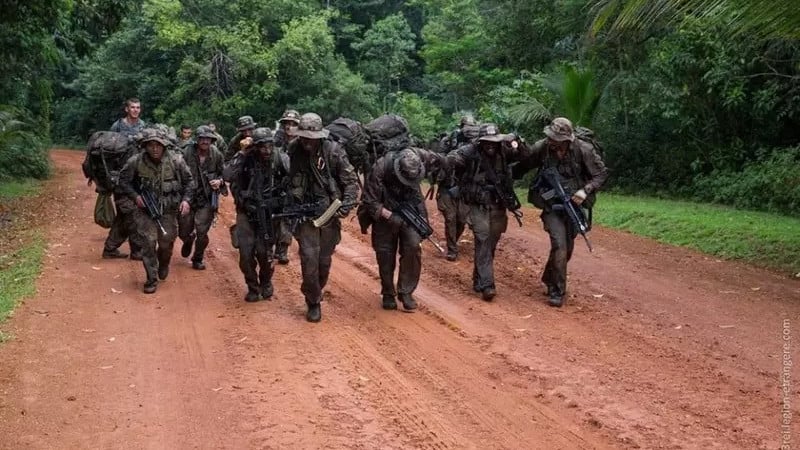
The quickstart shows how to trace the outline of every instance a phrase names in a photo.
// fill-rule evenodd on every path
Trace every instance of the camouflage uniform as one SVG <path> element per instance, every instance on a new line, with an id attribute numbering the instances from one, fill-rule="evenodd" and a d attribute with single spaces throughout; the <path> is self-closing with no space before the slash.
<path id="1" fill-rule="evenodd" d="M 596 191 L 602 187 L 608 176 L 608 171 L 599 155 L 590 143 L 575 138 L 571 122 L 564 118 L 557 118 L 543 130 L 549 137 L 532 144 L 529 157 L 520 164 L 521 171 L 537 167 L 542 168 L 555 167 L 561 177 L 565 192 L 583 197 L 582 207 L 591 208 L 595 202 Z M 563 210 L 557 211 L 553 209 L 553 203 L 545 201 L 539 191 L 532 187 L 529 193 L 529 200 L 542 209 L 541 218 L 545 230 L 549 234 L 551 247 L 548 260 L 541 278 L 542 282 L 547 286 L 549 302 L 552 306 L 561 306 L 566 295 L 567 263 L 571 258 L 574 247 L 574 240 L 578 232 Z M 558 142 L 569 142 L 562 152 L 557 149 Z"/>
<path id="2" fill-rule="evenodd" d="M 272 276 L 274 269 L 272 262 L 272 250 L 281 221 L 272 219 L 272 214 L 278 212 L 285 201 L 285 191 L 288 162 L 273 148 L 267 158 L 260 153 L 259 145 L 272 144 L 272 134 L 268 128 L 257 128 L 253 134 L 255 148 L 246 154 L 239 152 L 225 165 L 224 179 L 230 182 L 236 205 L 237 217 L 234 231 L 238 245 L 239 255 L 239 266 L 244 276 L 248 289 L 245 300 L 251 302 L 270 298 L 273 294 Z M 259 208 L 266 208 L 263 212 L 265 223 L 260 225 L 257 212 Z M 260 188 L 262 197 L 259 201 L 257 192 Z"/>
<path id="3" fill-rule="evenodd" d="M 242 116 L 237 119 L 237 133 L 230 141 L 227 146 L 227 149 L 224 154 L 224 161 L 228 161 L 241 150 L 241 141 L 247 137 L 251 137 L 253 130 L 257 127 L 257 123 L 254 122 L 252 116 Z"/>
<path id="4" fill-rule="evenodd" d="M 132 124 L 129 123 L 126 118 L 123 117 L 114 122 L 111 127 L 110 131 L 118 132 L 130 137 L 135 137 L 144 129 L 148 126 L 143 120 L 139 119 L 136 123 Z"/>
<path id="5" fill-rule="evenodd" d="M 143 186 L 152 190 L 158 200 L 162 216 L 161 221 L 166 233 L 161 232 L 155 222 L 144 209 L 136 208 L 133 213 L 133 218 L 136 228 L 134 239 L 142 249 L 143 264 L 146 272 L 145 293 L 154 293 L 159 279 L 165 280 L 169 272 L 169 265 L 176 236 L 176 216 L 181 202 L 191 203 L 194 184 L 191 172 L 180 153 L 166 150 L 170 140 L 161 131 L 146 128 L 143 132 L 142 146 L 151 141 L 156 141 L 165 147 L 162 158 L 159 162 L 154 161 L 146 150 L 130 158 L 121 171 L 118 193 L 126 197 L 135 204 Z"/>
<path id="6" fill-rule="evenodd" d="M 182 150 L 182 155 L 191 172 L 197 186 L 193 194 L 190 213 L 180 217 L 178 234 L 183 243 L 180 256 L 189 257 L 194 243 L 194 253 L 192 257 L 192 267 L 198 270 L 202 270 L 206 267 L 203 262 L 205 250 L 209 242 L 208 233 L 213 221 L 215 212 L 211 204 L 212 188 L 209 184 L 213 179 L 222 182 L 223 162 L 223 155 L 212 144 L 204 155 L 198 144 L 194 142 Z M 197 129 L 198 141 L 202 138 L 214 139 L 213 135 L 207 127 L 202 126 Z M 220 190 L 224 194 L 228 194 L 222 183 Z"/>
<path id="7" fill-rule="evenodd" d="M 523 147 L 514 148 L 510 145 L 515 136 L 499 134 L 495 124 L 483 124 L 481 128 L 481 136 L 477 142 L 465 146 L 447 155 L 448 165 L 460 171 L 459 180 L 459 196 L 469 208 L 468 222 L 474 234 L 474 253 L 473 290 L 481 292 L 484 300 L 492 300 L 496 294 L 493 266 L 494 255 L 501 235 L 506 231 L 508 222 L 507 210 L 501 203 L 494 189 L 496 183 L 510 180 L 511 174 L 509 164 L 527 155 Z M 493 155 L 489 153 L 488 147 L 496 145 Z"/>
<path id="8" fill-rule="evenodd" d="M 438 159 L 433 153 L 417 148 L 411 148 L 398 152 L 389 152 L 376 161 L 365 184 L 361 201 L 372 223 L 372 246 L 375 251 L 381 282 L 382 305 L 384 309 L 396 309 L 395 293 L 397 294 L 406 310 L 413 310 L 418 306 L 412 296 L 417 287 L 421 272 L 422 253 L 420 244 L 422 239 L 418 232 L 398 215 L 393 212 L 388 219 L 380 215 L 384 208 L 391 211 L 393 206 L 406 202 L 412 204 L 421 216 L 427 220 L 427 212 L 419 184 L 425 175 L 425 163 Z M 395 292 L 394 276 L 398 250 L 400 255 L 397 288 Z"/>
<path id="9" fill-rule="evenodd" d="M 284 128 L 287 125 L 296 127 L 299 123 L 300 114 L 295 110 L 289 110 L 285 111 L 279 120 L 280 126 L 274 135 L 274 145 L 288 160 L 288 155 L 287 151 L 288 145 L 294 137 L 287 134 Z M 288 253 L 288 249 L 292 241 L 292 235 L 288 221 L 284 220 L 280 222 L 280 230 L 275 250 L 275 256 L 280 264 L 286 264 L 289 262 Z"/>
<path id="10" fill-rule="evenodd" d="M 340 238 L 340 217 L 346 216 L 355 203 L 358 188 L 355 170 L 349 162 L 343 149 L 336 143 L 326 139 L 329 131 L 323 129 L 321 117 L 313 113 L 307 113 L 301 116 L 296 139 L 289 144 L 288 151 L 290 158 L 289 188 L 290 200 L 298 204 L 306 204 L 320 202 L 323 208 L 327 208 L 334 199 L 340 199 L 343 203 L 335 218 L 319 228 L 315 227 L 310 221 L 304 221 L 298 224 L 294 231 L 294 236 L 299 245 L 302 279 L 301 290 L 308 306 L 307 321 L 318 322 L 321 318 L 320 302 L 322 298 L 322 290 L 327 283 L 334 250 Z M 316 147 L 310 150 L 306 150 L 306 145 Z"/>

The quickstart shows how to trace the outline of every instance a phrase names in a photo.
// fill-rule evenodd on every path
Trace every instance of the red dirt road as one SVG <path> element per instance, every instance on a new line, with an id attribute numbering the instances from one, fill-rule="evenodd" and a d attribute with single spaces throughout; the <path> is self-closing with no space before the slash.
<path id="1" fill-rule="evenodd" d="M 534 210 L 527 211 L 523 229 L 511 221 L 496 256 L 498 298 L 487 304 L 471 291 L 471 243 L 464 242 L 461 260 L 449 264 L 425 243 L 423 277 L 416 296 L 422 308 L 414 314 L 381 311 L 375 255 L 353 221 L 347 221 L 326 291 L 322 324 L 306 323 L 296 253 L 288 266 L 277 266 L 273 301 L 243 303 L 244 285 L 235 251 L 229 244 L 227 226 L 234 220 L 229 198 L 212 233 L 206 272 L 196 272 L 176 251 L 170 276 L 151 297 L 141 293 L 144 272 L 139 262 L 100 259 L 105 231 L 92 223 L 94 194 L 80 175 L 81 152 L 53 151 L 57 173 L 46 189 L 54 200 L 47 229 L 48 247 L 36 297 L 27 300 L 1 329 L 15 338 L 0 346 L 0 449 L 84 448 L 243 448 L 486 449 L 665 448 L 776 449 L 782 445 L 782 431 L 791 430 L 792 448 L 800 448 L 800 381 L 792 380 L 789 409 L 795 416 L 787 429 L 781 429 L 784 332 L 792 339 L 788 355 L 800 364 L 800 280 L 662 245 L 624 233 L 600 228 L 592 232 L 595 254 L 589 254 L 580 240 L 570 268 L 570 299 L 562 310 L 547 307 L 538 279 L 549 245 Z M 442 238 L 439 217 L 430 206 L 434 227 Z"/>

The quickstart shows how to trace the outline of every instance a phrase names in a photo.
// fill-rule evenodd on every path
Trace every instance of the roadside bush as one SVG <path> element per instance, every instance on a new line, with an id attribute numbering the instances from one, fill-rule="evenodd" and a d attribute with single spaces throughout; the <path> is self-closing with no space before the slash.
<path id="1" fill-rule="evenodd" d="M 50 173 L 49 159 L 47 154 L 48 142 L 43 137 L 36 134 L 29 115 L 27 111 L 7 106 L 0 106 L 0 179 L 23 178 L 31 178 L 42 179 L 48 177 Z"/>
<path id="2" fill-rule="evenodd" d="M 770 155 L 763 160 L 746 165 L 742 172 L 714 171 L 707 175 L 701 175 L 695 178 L 695 199 L 725 204 L 740 208 L 777 212 L 786 215 L 800 215 L 800 146 L 786 148 L 774 149 Z"/>

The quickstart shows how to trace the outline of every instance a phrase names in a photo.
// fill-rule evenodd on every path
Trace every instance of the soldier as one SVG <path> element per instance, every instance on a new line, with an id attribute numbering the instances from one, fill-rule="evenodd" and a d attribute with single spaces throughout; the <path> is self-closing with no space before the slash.
<path id="1" fill-rule="evenodd" d="M 300 114 L 295 110 L 290 109 L 285 111 L 279 120 L 280 126 L 275 133 L 275 146 L 279 148 L 280 152 L 285 155 L 288 145 L 294 138 L 299 122 Z M 280 231 L 275 251 L 275 256 L 279 264 L 289 264 L 288 249 L 292 241 L 292 234 L 287 220 L 280 221 Z"/>
<path id="2" fill-rule="evenodd" d="M 284 202 L 288 168 L 288 158 L 273 149 L 273 136 L 269 128 L 256 128 L 253 133 L 253 145 L 243 148 L 226 164 L 223 178 L 231 184 L 237 212 L 235 233 L 239 251 L 239 266 L 244 275 L 248 290 L 244 301 L 254 302 L 260 299 L 269 299 L 273 294 L 272 276 L 274 269 L 272 262 L 272 245 L 274 244 L 279 223 L 271 217 L 274 212 L 278 212 Z"/>
<path id="3" fill-rule="evenodd" d="M 115 121 L 111 126 L 110 131 L 118 132 L 131 137 L 135 136 L 148 125 L 144 121 L 140 119 L 141 105 L 139 98 L 130 98 L 125 101 L 125 110 L 126 116 Z"/>
<path id="4" fill-rule="evenodd" d="M 469 208 L 469 223 L 474 235 L 474 254 L 473 291 L 482 293 L 483 300 L 491 301 L 496 294 L 493 266 L 494 254 L 501 235 L 506 231 L 508 222 L 507 209 L 504 205 L 501 196 L 505 194 L 513 194 L 504 191 L 513 188 L 509 164 L 527 155 L 524 146 L 520 146 L 514 135 L 500 134 L 496 124 L 488 123 L 481 126 L 478 141 L 462 147 L 447 155 L 447 165 L 460 171 L 458 189 L 460 197 Z"/>
<path id="5" fill-rule="evenodd" d="M 181 125 L 180 132 L 180 137 L 178 143 L 178 148 L 183 149 L 194 142 L 192 139 L 192 130 L 191 126 L 187 125 Z"/>
<path id="6" fill-rule="evenodd" d="M 296 134 L 297 138 L 288 145 L 288 153 L 290 157 L 289 196 L 292 203 L 305 205 L 318 203 L 321 208 L 328 208 L 335 199 L 341 200 L 342 204 L 334 218 L 318 228 L 310 221 L 301 221 L 294 230 L 294 236 L 299 245 L 302 279 L 301 289 L 308 307 L 306 318 L 311 322 L 319 322 L 321 318 L 320 302 L 322 298 L 322 290 L 327 283 L 334 250 L 340 238 L 340 218 L 345 217 L 355 204 L 358 189 L 356 174 L 343 149 L 335 142 L 327 139 L 329 132 L 323 128 L 322 118 L 314 113 L 306 113 L 301 116 Z"/>
<path id="7" fill-rule="evenodd" d="M 465 203 L 451 194 L 451 190 L 456 186 L 456 181 L 453 177 L 452 172 L 438 171 L 435 181 L 438 187 L 436 197 L 437 207 L 444 217 L 445 233 L 447 244 L 446 260 L 455 261 L 458 256 L 458 243 L 466 226 L 469 209 Z M 459 128 L 450 135 L 442 139 L 440 143 L 440 148 L 444 154 L 449 153 L 477 138 L 478 128 L 473 117 L 465 114 L 460 121 Z"/>
<path id="8" fill-rule="evenodd" d="M 252 134 L 257 125 L 251 116 L 247 115 L 238 118 L 236 124 L 237 130 L 237 134 L 229 141 L 226 153 L 224 153 L 226 162 L 230 160 L 238 151 L 252 144 Z"/>
<path id="9" fill-rule="evenodd" d="M 205 271 L 204 254 L 209 242 L 208 233 L 212 224 L 218 203 L 215 205 L 212 198 L 218 199 L 219 194 L 227 194 L 223 180 L 223 154 L 211 145 L 215 138 L 214 133 L 206 126 L 200 126 L 197 130 L 197 143 L 193 142 L 182 149 L 183 158 L 190 169 L 196 186 L 190 203 L 191 211 L 179 218 L 179 229 L 178 234 L 183 243 L 181 250 L 181 256 L 185 258 L 190 256 L 194 244 L 194 253 L 191 259 L 193 269 Z"/>
<path id="10" fill-rule="evenodd" d="M 375 251 L 381 283 L 382 308 L 388 310 L 397 310 L 396 293 L 406 311 L 417 309 L 417 304 L 412 295 L 417 286 L 421 272 L 421 235 L 397 213 L 401 205 L 412 208 L 423 220 L 427 221 L 427 212 L 419 184 L 426 174 L 426 164 L 429 168 L 442 157 L 418 148 L 409 148 L 398 152 L 389 152 L 376 161 L 364 186 L 362 197 L 362 203 L 372 223 L 372 246 Z M 400 264 L 396 292 L 394 281 L 394 275 L 398 250 Z"/>
<path id="11" fill-rule="evenodd" d="M 134 232 L 134 225 L 132 213 L 135 209 L 135 205 L 114 193 L 114 200 L 116 215 L 108 234 L 102 254 L 102 258 L 127 258 L 128 254 L 121 252 L 119 248 Z M 140 118 L 141 104 L 138 98 L 130 98 L 125 101 L 125 110 L 126 116 L 115 121 L 111 126 L 110 131 L 118 132 L 132 138 L 137 136 L 147 124 Z M 141 248 L 134 242 L 130 242 L 130 260 L 142 260 Z M 112 170 L 120 170 L 120 167 Z"/>
<path id="12" fill-rule="evenodd" d="M 227 144 L 225 140 L 222 135 L 217 132 L 215 123 L 213 121 L 209 121 L 206 125 L 208 126 L 211 131 L 215 136 L 215 140 L 214 144 L 217 148 L 223 155 L 227 154 Z"/>
<path id="13" fill-rule="evenodd" d="M 555 168 L 559 175 L 565 192 L 571 195 L 571 200 L 576 206 L 591 209 L 596 199 L 596 191 L 602 187 L 608 176 L 608 171 L 601 157 L 591 143 L 575 138 L 572 124 L 567 118 L 557 117 L 543 130 L 547 137 L 534 143 L 530 150 L 530 156 L 520 163 L 521 172 L 538 166 L 542 170 L 548 168 Z M 537 176 L 529 192 L 529 201 L 542 209 L 541 218 L 545 231 L 549 233 L 551 246 L 548 260 L 540 280 L 547 286 L 548 303 L 552 306 L 561 307 L 566 296 L 567 264 L 573 253 L 574 241 L 578 231 L 562 208 L 554 208 L 555 199 L 544 200 L 551 197 L 546 191 L 552 188 L 545 186 L 543 190 Z"/>
<path id="14" fill-rule="evenodd" d="M 165 280 L 169 273 L 169 266 L 176 234 L 177 213 L 184 215 L 189 214 L 194 184 L 191 172 L 179 152 L 169 152 L 165 149 L 170 143 L 169 138 L 161 131 L 154 129 L 144 129 L 141 142 L 146 151 L 132 157 L 127 161 L 120 174 L 119 192 L 135 202 L 137 208 L 133 214 L 136 230 L 134 238 L 142 248 L 143 263 L 146 275 L 143 291 L 148 294 L 156 291 L 158 280 Z M 148 205 L 155 211 L 157 217 L 152 217 L 145 200 L 151 193 L 155 204 Z"/>

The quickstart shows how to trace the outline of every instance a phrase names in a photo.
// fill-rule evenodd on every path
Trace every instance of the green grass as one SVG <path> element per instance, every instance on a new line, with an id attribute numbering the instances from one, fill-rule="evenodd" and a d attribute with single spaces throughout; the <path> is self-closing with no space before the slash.
<path id="1" fill-rule="evenodd" d="M 13 180 L 0 182 L 0 199 L 7 199 L 25 196 L 31 196 L 36 194 L 40 191 L 41 185 L 41 181 L 29 179 L 24 179 L 20 180 Z"/>
<path id="2" fill-rule="evenodd" d="M 794 274 L 800 273 L 800 219 L 769 213 L 741 210 L 716 205 L 605 193 L 600 193 L 594 209 L 594 223 L 605 227 L 623 230 L 670 244 L 692 248 L 723 259 L 738 260 Z M 522 199 L 528 192 L 519 192 Z"/>
<path id="3" fill-rule="evenodd" d="M 0 322 L 4 321 L 11 313 L 20 300 L 34 294 L 36 279 L 40 273 L 45 244 L 44 238 L 37 231 L 30 241 L 20 249 L 9 255 L 0 255 L 0 285 L 4 287 L 0 292 Z M 4 340 L 0 336 L 0 341 Z"/>

